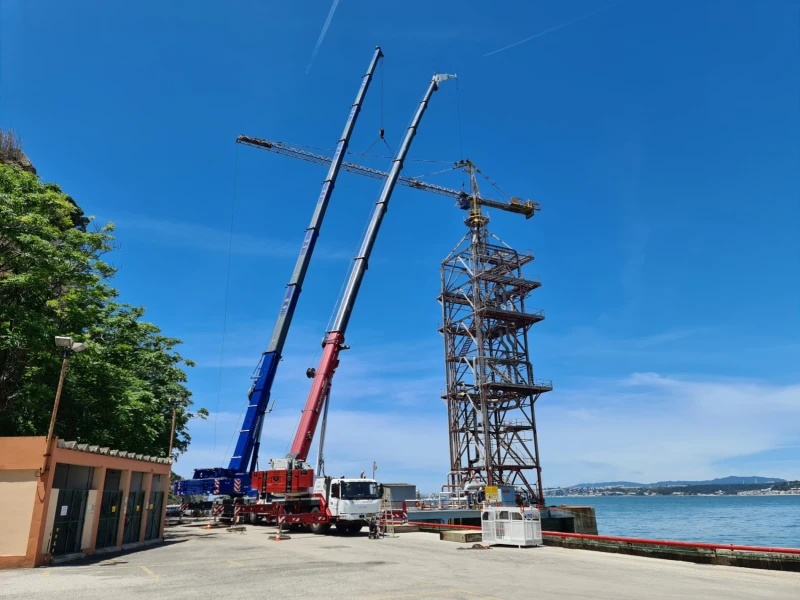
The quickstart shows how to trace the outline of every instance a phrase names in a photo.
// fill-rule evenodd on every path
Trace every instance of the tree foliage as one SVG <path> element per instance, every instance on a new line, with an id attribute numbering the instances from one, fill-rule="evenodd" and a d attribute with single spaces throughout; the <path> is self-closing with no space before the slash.
<path id="1" fill-rule="evenodd" d="M 164 336 L 157 326 L 142 320 L 145 309 L 119 303 L 117 291 L 109 283 L 116 270 L 103 259 L 113 248 L 113 223 L 90 229 L 91 219 L 85 217 L 80 207 L 55 184 L 43 184 L 36 175 L 0 163 L 0 435 L 46 435 L 61 366 L 61 357 L 53 343 L 57 334 L 88 342 L 88 349 L 70 359 L 55 430 L 59 437 L 158 456 L 166 456 L 172 418 L 171 397 L 190 397 L 183 368 L 194 364 L 175 351 L 181 340 Z M 177 409 L 175 447 L 178 452 L 186 451 L 190 440 L 186 425 L 192 416 L 206 417 L 205 408 L 191 414 L 189 401 Z"/>

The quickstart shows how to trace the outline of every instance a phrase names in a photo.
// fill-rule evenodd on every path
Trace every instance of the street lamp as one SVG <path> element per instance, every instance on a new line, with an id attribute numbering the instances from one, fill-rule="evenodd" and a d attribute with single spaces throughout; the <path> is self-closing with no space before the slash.
<path id="1" fill-rule="evenodd" d="M 168 401 L 173 408 L 172 421 L 172 425 L 171 429 L 169 446 L 168 457 L 170 460 L 172 457 L 172 451 L 174 438 L 177 408 L 182 405 L 188 402 L 188 398 L 178 397 L 173 398 L 169 398 Z"/>
<path id="2" fill-rule="evenodd" d="M 63 356 L 62 365 L 47 437 L 44 458 L 43 466 L 40 472 L 40 476 L 49 471 L 50 445 L 53 435 L 54 427 L 66 372 L 68 361 L 71 356 L 84 350 L 87 348 L 87 344 L 79 342 L 75 343 L 71 337 L 59 336 L 55 336 L 55 343 L 56 347 L 63 348 Z"/>

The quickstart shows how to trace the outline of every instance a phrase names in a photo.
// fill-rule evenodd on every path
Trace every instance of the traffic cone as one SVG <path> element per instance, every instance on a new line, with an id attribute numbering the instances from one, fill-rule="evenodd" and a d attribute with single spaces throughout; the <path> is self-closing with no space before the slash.
<path id="1" fill-rule="evenodd" d="M 282 541 L 283 538 L 282 533 L 282 527 L 284 520 L 284 516 L 283 507 L 281 506 L 278 511 L 277 524 L 278 526 L 277 531 L 273 539 L 277 542 Z"/>

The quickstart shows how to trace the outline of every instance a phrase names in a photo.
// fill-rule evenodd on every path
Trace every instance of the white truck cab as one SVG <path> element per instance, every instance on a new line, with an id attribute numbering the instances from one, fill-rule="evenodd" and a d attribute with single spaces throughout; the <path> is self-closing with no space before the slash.
<path id="1" fill-rule="evenodd" d="M 380 486 L 374 479 L 359 479 L 318 477 L 315 481 L 314 495 L 320 498 L 321 507 L 326 507 L 332 523 L 336 524 L 337 529 L 345 533 L 356 533 L 371 520 L 380 517 Z"/>

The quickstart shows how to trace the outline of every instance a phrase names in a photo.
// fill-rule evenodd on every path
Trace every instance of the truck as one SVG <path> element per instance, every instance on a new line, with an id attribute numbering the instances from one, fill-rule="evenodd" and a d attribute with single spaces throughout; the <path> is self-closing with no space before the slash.
<path id="1" fill-rule="evenodd" d="M 316 477 L 312 470 L 292 470 L 292 481 L 288 484 L 295 492 L 287 493 L 282 491 L 275 495 L 268 490 L 284 490 L 287 483 L 281 477 L 269 476 L 267 471 L 253 473 L 251 486 L 258 491 L 260 497 L 255 503 L 244 500 L 228 502 L 229 508 L 221 515 L 226 519 L 239 517 L 243 522 L 278 524 L 294 529 L 305 528 L 315 534 L 326 534 L 333 525 L 340 534 L 356 534 L 371 521 L 381 519 L 381 485 L 372 479 L 332 477 L 328 476 Z"/>

